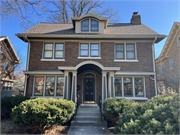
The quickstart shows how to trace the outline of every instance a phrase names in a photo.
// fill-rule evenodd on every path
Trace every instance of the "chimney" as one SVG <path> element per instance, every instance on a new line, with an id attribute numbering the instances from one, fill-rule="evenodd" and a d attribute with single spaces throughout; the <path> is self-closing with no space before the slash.
<path id="1" fill-rule="evenodd" d="M 134 24 L 141 24 L 141 16 L 137 14 L 139 13 L 137 12 L 133 12 L 133 15 L 131 19 L 131 23 Z"/>

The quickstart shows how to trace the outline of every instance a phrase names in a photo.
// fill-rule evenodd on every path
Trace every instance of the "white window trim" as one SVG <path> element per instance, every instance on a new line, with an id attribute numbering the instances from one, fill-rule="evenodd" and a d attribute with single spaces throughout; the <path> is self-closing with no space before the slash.
<path id="1" fill-rule="evenodd" d="M 114 43 L 114 62 L 139 62 L 137 59 L 137 50 L 136 43 L 134 42 L 118 42 Z M 126 54 L 126 44 L 129 44 L 127 43 L 131 43 L 135 44 L 135 59 L 133 60 L 129 60 L 125 57 L 127 57 Z M 118 44 L 119 43 L 123 43 L 124 45 L 124 59 L 118 60 L 120 59 L 116 59 L 116 44 Z"/>
<path id="2" fill-rule="evenodd" d="M 77 58 L 80 59 L 101 59 L 101 44 L 98 42 L 92 42 L 88 43 L 86 42 L 82 42 L 80 43 L 79 44 L 79 53 Z M 99 44 L 99 56 L 97 57 L 91 57 L 91 53 L 90 55 L 91 51 L 91 44 Z M 81 48 L 81 44 L 88 44 L 88 49 L 89 53 L 88 51 L 88 57 L 83 57 L 85 56 L 82 57 L 80 56 L 81 50 L 80 46 Z"/>
<path id="3" fill-rule="evenodd" d="M 146 90 L 145 81 L 145 77 L 143 76 L 114 76 L 114 78 L 117 77 L 121 77 L 121 81 L 122 79 L 121 83 L 122 87 L 121 88 L 122 92 L 122 96 L 117 96 L 115 95 L 116 98 L 123 98 L 127 99 L 140 100 L 148 100 L 148 98 L 146 96 Z M 132 77 L 133 91 L 133 97 L 125 97 L 124 94 L 124 77 Z M 144 91 L 144 96 L 141 97 L 135 96 L 135 83 L 134 78 L 137 78 L 135 77 L 139 77 L 143 78 L 143 82 L 144 88 L 143 93 Z M 115 88 L 115 85 L 114 86 Z"/>
<path id="4" fill-rule="evenodd" d="M 51 97 L 56 98 L 62 98 L 63 99 L 64 92 L 63 90 L 63 95 L 61 96 L 56 96 L 56 92 L 57 88 L 56 90 L 57 86 L 57 77 L 63 77 L 65 76 L 57 75 L 35 75 L 33 81 L 33 88 L 32 97 L 31 98 L 37 97 L 44 98 L 53 98 Z M 45 92 L 46 82 L 46 78 L 49 76 L 55 77 L 55 81 L 54 94 L 53 96 L 45 96 Z M 43 91 L 43 95 L 41 96 L 36 96 L 34 95 L 35 89 L 35 77 L 44 77 Z"/>
<path id="5" fill-rule="evenodd" d="M 80 27 L 81 31 L 80 29 L 81 33 L 99 33 L 100 27 L 100 23 L 97 19 L 91 18 L 87 18 L 80 21 Z M 89 31 L 82 31 L 82 27 L 81 24 L 82 26 L 82 21 L 84 21 L 85 20 L 89 20 Z M 91 31 L 91 20 L 94 20 L 98 22 L 98 31 Z"/>
<path id="6" fill-rule="evenodd" d="M 169 64 L 170 70 L 173 70 L 174 68 L 174 61 L 175 60 L 171 59 L 169 60 Z M 170 61 L 173 60 L 173 68 L 171 68 L 171 62 Z"/>
<path id="7" fill-rule="evenodd" d="M 63 42 L 44 42 L 43 44 L 42 57 L 41 61 L 65 61 L 65 43 Z M 51 59 L 48 59 L 44 58 L 44 47 L 46 43 L 52 43 L 53 45 L 53 54 L 51 55 L 53 55 Z M 63 44 L 63 59 L 59 59 L 55 58 L 55 44 Z"/>

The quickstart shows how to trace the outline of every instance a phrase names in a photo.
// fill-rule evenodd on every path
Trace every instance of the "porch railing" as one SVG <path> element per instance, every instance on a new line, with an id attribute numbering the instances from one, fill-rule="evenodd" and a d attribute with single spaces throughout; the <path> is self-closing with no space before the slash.
<path id="1" fill-rule="evenodd" d="M 99 104 L 100 110 L 101 120 L 102 122 L 102 100 L 100 95 L 99 98 Z"/>

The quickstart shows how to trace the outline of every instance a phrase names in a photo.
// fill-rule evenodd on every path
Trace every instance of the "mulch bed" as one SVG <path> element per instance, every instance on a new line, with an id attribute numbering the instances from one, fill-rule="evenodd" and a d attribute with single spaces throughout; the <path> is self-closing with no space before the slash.
<path id="1" fill-rule="evenodd" d="M 4 130 L 2 126 L 2 130 L 3 132 L 1 133 L 6 134 L 4 133 L 9 134 L 50 134 L 48 135 L 53 134 L 67 134 L 71 124 L 71 120 L 70 120 L 64 124 L 60 126 L 58 125 L 54 125 L 51 127 L 45 127 L 45 124 L 32 124 L 28 126 L 22 127 L 16 127 L 13 123 L 11 119 L 6 119 L 1 121 L 1 123 L 5 124 L 4 125 Z M 5 128 L 5 127 L 7 124 L 9 128 L 8 131 Z"/>
<path id="2" fill-rule="evenodd" d="M 114 127 L 118 124 L 116 122 L 118 121 L 118 117 L 116 117 L 104 116 L 104 118 L 107 122 L 107 127 L 110 132 L 114 134 L 118 134 L 114 131 Z"/>

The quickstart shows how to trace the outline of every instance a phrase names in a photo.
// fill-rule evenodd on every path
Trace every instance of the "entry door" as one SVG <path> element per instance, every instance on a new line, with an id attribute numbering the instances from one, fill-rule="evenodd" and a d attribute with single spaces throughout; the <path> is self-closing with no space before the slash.
<path id="1" fill-rule="evenodd" d="M 94 95 L 95 87 L 95 79 L 93 78 L 84 78 L 84 101 L 95 101 L 95 93 Z"/>

